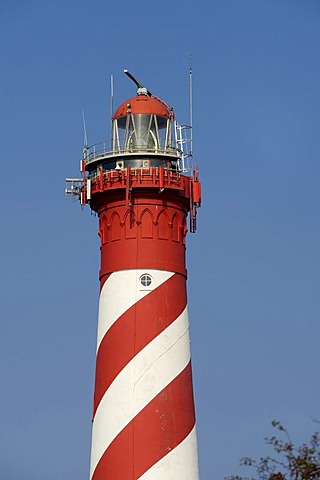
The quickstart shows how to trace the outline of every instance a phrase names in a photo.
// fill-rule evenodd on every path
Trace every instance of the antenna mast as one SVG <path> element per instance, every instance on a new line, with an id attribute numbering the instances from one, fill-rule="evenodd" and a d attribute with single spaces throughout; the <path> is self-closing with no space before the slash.
<path id="1" fill-rule="evenodd" d="M 87 133 L 86 128 L 85 117 L 84 110 L 82 110 L 82 119 L 83 123 L 84 137 L 84 147 L 87 147 L 88 145 Z"/>
<path id="2" fill-rule="evenodd" d="M 112 74 L 110 77 L 110 128 L 111 136 L 110 134 L 111 143 L 111 147 L 112 149 L 113 141 L 113 134 L 112 125 L 113 107 L 114 89 L 114 79 Z"/>
<path id="3" fill-rule="evenodd" d="M 192 160 L 193 152 L 193 95 L 192 74 L 192 60 L 191 45 L 190 48 L 190 58 L 189 79 L 189 96 L 190 116 L 190 156 Z"/>

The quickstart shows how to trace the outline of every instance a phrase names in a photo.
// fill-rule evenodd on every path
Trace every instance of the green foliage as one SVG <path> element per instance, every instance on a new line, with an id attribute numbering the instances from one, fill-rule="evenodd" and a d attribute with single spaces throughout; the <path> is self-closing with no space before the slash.
<path id="1" fill-rule="evenodd" d="M 274 456 L 261 457 L 258 461 L 247 457 L 241 459 L 240 465 L 252 467 L 255 471 L 255 476 L 251 477 L 246 477 L 235 475 L 226 478 L 226 480 L 320 480 L 320 433 L 316 432 L 312 435 L 308 444 L 303 444 L 297 447 L 293 443 L 285 427 L 278 421 L 273 420 L 272 426 L 278 431 L 276 435 L 265 439 L 266 444 L 271 446 L 275 454 Z"/>

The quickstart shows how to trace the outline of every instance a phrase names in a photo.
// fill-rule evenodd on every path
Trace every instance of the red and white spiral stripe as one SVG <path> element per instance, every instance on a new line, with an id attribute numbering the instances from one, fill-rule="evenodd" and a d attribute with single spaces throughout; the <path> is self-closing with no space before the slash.
<path id="1" fill-rule="evenodd" d="M 199 479 L 189 340 L 189 328 L 186 297 L 185 276 L 171 272 L 156 270 L 126 270 L 112 273 L 103 284 L 100 297 L 94 404 L 90 479 L 95 480 L 195 480 Z M 140 276 L 145 273 L 152 275 L 151 287 L 143 287 L 140 282 Z"/>

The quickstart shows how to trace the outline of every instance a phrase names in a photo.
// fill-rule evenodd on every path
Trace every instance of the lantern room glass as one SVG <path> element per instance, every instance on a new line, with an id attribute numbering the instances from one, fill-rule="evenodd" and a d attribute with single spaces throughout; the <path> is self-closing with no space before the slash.
<path id="1" fill-rule="evenodd" d="M 128 114 L 127 116 L 114 119 L 113 124 L 113 151 L 147 151 L 151 152 L 164 151 L 168 149 L 172 149 L 172 120 L 165 117 L 153 114 Z"/>

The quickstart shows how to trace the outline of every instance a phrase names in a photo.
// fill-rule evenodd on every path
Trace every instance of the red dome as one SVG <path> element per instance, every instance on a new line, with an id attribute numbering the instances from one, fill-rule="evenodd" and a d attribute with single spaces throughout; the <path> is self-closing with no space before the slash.
<path id="1" fill-rule="evenodd" d="M 164 102 L 157 98 L 146 95 L 139 95 L 135 97 L 130 99 L 129 99 L 121 104 L 115 112 L 112 119 L 114 119 L 125 116 L 129 113 L 136 114 L 153 114 L 168 118 L 172 117 L 172 112 L 169 106 Z"/>

